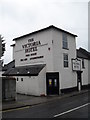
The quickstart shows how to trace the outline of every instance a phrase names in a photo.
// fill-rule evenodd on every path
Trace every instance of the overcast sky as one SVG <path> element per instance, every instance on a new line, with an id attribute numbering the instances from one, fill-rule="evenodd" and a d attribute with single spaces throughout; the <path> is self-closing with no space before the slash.
<path id="1" fill-rule="evenodd" d="M 6 50 L 4 58 L 3 56 L 4 62 L 5 63 L 7 63 L 11 61 L 12 59 L 12 48 L 9 46 L 14 43 L 13 42 L 12 40 L 17 37 L 40 29 L 48 26 L 53 25 L 62 29 L 64 29 L 68 31 L 77 35 L 78 35 L 77 42 L 76 40 L 77 48 L 82 47 L 86 49 L 88 49 L 88 0 L 0 0 L 0 33 L 3 37 L 4 36 L 6 43 Z"/>

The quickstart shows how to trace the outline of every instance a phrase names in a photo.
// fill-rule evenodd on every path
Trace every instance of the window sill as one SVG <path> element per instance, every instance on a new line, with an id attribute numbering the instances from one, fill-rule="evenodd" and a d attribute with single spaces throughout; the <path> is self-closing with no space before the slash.
<path id="1" fill-rule="evenodd" d="M 68 69 L 70 67 L 64 67 L 64 69 Z"/>
<path id="2" fill-rule="evenodd" d="M 69 50 L 69 48 L 63 48 L 61 49 Z"/>
<path id="3" fill-rule="evenodd" d="M 85 67 L 81 68 L 84 69 L 85 69 Z"/>

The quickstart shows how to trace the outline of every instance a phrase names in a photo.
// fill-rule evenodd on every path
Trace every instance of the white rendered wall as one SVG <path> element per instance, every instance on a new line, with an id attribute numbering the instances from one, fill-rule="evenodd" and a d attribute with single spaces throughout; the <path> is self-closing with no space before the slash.
<path id="1" fill-rule="evenodd" d="M 36 64 L 47 64 L 47 68 L 48 70 L 52 70 L 53 68 L 52 53 L 51 49 L 49 52 L 48 48 L 51 48 L 51 44 L 52 34 L 51 30 L 46 30 L 48 31 L 42 31 L 44 32 L 37 33 L 33 35 L 31 35 L 27 37 L 20 39 L 16 41 L 15 50 L 15 56 L 14 54 L 15 58 L 15 65 L 16 67 L 19 66 L 33 65 Z M 30 60 L 30 57 L 26 57 L 29 59 L 27 61 L 21 62 L 20 59 L 26 58 L 25 55 L 26 55 L 23 49 L 22 50 L 22 45 L 26 44 L 28 40 L 29 39 L 31 38 L 34 38 L 35 41 L 40 41 L 42 46 L 38 47 L 37 55 L 35 56 L 44 56 L 44 58 L 32 60 Z"/>
<path id="2" fill-rule="evenodd" d="M 38 77 L 34 76 L 30 77 L 21 76 L 17 77 L 19 78 L 19 81 L 16 82 L 16 89 L 17 93 L 26 94 L 30 95 L 34 95 L 38 96 L 39 94 L 39 88 L 38 81 Z M 21 81 L 21 78 L 23 78 L 23 81 Z"/>
<path id="3" fill-rule="evenodd" d="M 69 50 L 62 49 L 62 32 L 60 32 L 56 30 L 54 31 L 53 32 L 53 55 L 54 71 L 58 72 L 59 70 L 59 75 L 60 79 L 59 81 L 60 85 L 60 89 L 68 88 L 77 86 L 76 72 L 73 72 L 72 69 L 72 65 L 71 60 L 72 58 L 76 58 L 76 42 L 74 37 L 70 35 L 68 35 L 68 46 Z M 64 68 L 63 65 L 63 53 L 68 53 L 69 65 L 69 67 L 68 68 Z"/>
<path id="4" fill-rule="evenodd" d="M 17 47 L 13 46 L 13 61 L 15 58 L 15 48 Z"/>
<path id="5" fill-rule="evenodd" d="M 84 59 L 84 62 L 85 68 L 82 68 L 82 58 L 81 60 L 81 70 L 83 71 L 82 74 L 82 85 L 88 85 L 88 81 L 89 83 L 88 78 L 88 60 L 86 59 Z"/>
<path id="6" fill-rule="evenodd" d="M 18 93 L 32 95 L 40 96 L 41 95 L 46 95 L 46 68 L 47 67 L 43 68 L 41 72 L 40 72 L 38 76 L 30 76 L 32 77 L 26 76 L 27 77 L 23 76 L 15 77 L 19 79 L 20 80 L 16 82 L 16 92 Z M 21 81 L 21 78 L 23 78 L 23 81 Z"/>
<path id="7" fill-rule="evenodd" d="M 40 72 L 38 77 L 39 83 L 38 82 L 39 86 L 39 94 L 42 95 L 46 95 L 46 67 L 44 67 L 41 72 Z"/>

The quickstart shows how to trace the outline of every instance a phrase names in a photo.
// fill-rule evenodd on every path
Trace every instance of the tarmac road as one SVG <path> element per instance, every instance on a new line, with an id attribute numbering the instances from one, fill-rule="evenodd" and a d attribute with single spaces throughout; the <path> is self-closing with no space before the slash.
<path id="1" fill-rule="evenodd" d="M 88 100 L 88 93 L 83 93 L 85 94 L 82 94 L 70 97 L 59 99 L 54 100 L 47 103 L 45 103 L 33 106 L 29 106 L 21 108 L 19 108 L 11 110 L 7 110 L 2 113 L 2 117 L 5 118 L 88 118 L 88 111 L 89 113 L 88 108 L 89 104 L 90 104 Z"/>

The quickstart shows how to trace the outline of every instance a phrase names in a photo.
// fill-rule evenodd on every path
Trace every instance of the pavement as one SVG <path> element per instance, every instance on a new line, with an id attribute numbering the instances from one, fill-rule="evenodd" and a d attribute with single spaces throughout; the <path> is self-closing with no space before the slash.
<path id="1" fill-rule="evenodd" d="M 13 109 L 20 108 L 28 106 L 32 106 L 44 103 L 49 102 L 53 100 L 60 99 L 68 97 L 72 97 L 77 95 L 84 94 L 86 92 L 88 92 L 88 90 L 84 90 L 80 91 L 77 91 L 65 94 L 55 95 L 47 96 L 43 96 L 39 97 L 26 95 L 18 94 L 17 95 L 17 100 L 15 101 L 4 101 L 2 104 L 2 111 Z"/>

